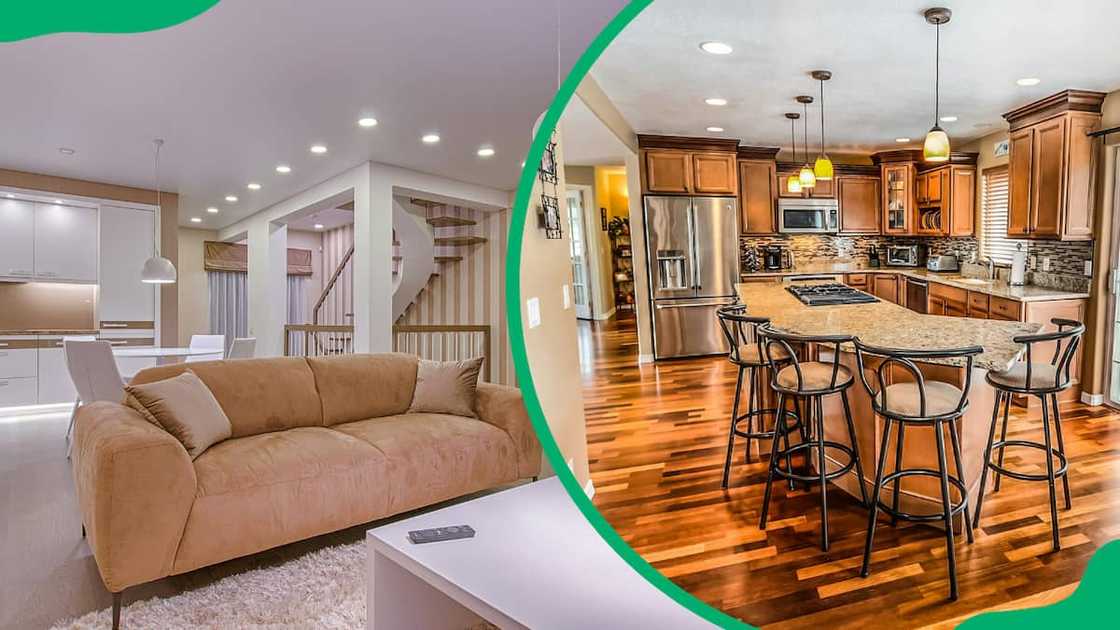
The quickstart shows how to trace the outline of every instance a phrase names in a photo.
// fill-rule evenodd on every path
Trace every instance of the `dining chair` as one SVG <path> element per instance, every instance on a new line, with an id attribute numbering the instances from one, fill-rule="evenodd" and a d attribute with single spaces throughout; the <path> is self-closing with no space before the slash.
<path id="1" fill-rule="evenodd" d="M 223 358 L 225 351 L 225 335 L 192 335 L 189 344 L 190 350 L 214 350 L 213 354 L 197 355 L 185 357 L 185 362 L 189 362 L 208 361 Z"/>
<path id="2" fill-rule="evenodd" d="M 62 337 L 64 356 L 66 355 L 65 344 L 68 341 L 95 341 L 97 336 L 89 335 L 72 335 Z M 74 420 L 77 409 L 80 404 L 80 398 L 76 397 L 71 413 L 69 425 L 65 438 L 69 442 L 74 425 Z"/>
<path id="3" fill-rule="evenodd" d="M 244 359 L 253 358 L 255 354 L 255 348 L 256 338 L 235 338 L 232 342 L 226 357 L 228 359 Z"/>
<path id="4" fill-rule="evenodd" d="M 124 397 L 124 383 L 112 352 L 112 345 L 107 341 L 99 341 L 90 339 L 63 339 L 64 351 L 67 368 L 77 392 L 77 398 L 67 435 L 68 439 L 74 427 L 74 420 L 78 406 L 99 401 L 120 402 Z M 70 458 L 73 442 L 69 440 L 66 458 Z"/>

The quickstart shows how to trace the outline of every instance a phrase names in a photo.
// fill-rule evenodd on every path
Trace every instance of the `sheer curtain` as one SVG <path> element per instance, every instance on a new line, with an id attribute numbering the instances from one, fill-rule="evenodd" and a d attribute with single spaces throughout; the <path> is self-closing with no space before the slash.
<path id="1" fill-rule="evenodd" d="M 352 289 L 352 264 L 347 264 L 337 281 L 322 308 L 318 323 L 330 325 L 352 325 L 353 300 Z M 324 283 L 332 276 L 347 252 L 354 245 L 354 236 L 353 225 L 346 225 L 323 233 L 322 240 L 322 275 Z"/>
<path id="2" fill-rule="evenodd" d="M 310 317 L 308 312 L 307 293 L 310 277 L 297 275 L 287 275 L 287 314 L 286 323 L 291 324 L 308 324 Z M 289 355 L 298 356 L 303 354 L 304 335 L 292 334 L 289 339 Z"/>
<path id="3" fill-rule="evenodd" d="M 224 334 L 228 345 L 236 337 L 248 337 L 248 289 L 247 272 L 207 271 L 208 282 L 210 334 Z"/>

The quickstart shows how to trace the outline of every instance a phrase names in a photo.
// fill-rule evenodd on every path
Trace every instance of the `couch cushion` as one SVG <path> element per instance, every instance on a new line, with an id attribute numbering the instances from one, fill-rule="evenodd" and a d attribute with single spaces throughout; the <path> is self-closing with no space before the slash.
<path id="1" fill-rule="evenodd" d="M 477 417 L 475 410 L 476 393 L 483 356 L 463 361 L 437 361 L 421 360 L 418 367 L 415 391 L 408 412 L 413 413 L 430 413 L 445 414 L 468 417 Z"/>
<path id="2" fill-rule="evenodd" d="M 322 401 L 322 414 L 327 426 L 347 422 L 404 413 L 408 409 L 416 384 L 418 358 L 413 355 L 387 353 L 383 354 L 359 354 L 309 358 L 307 362 L 313 372 Z"/>
<path id="3" fill-rule="evenodd" d="M 366 442 L 327 428 L 307 427 L 228 440 L 210 448 L 194 462 L 197 479 L 197 494 L 173 568 L 178 573 L 358 524 L 387 515 L 388 497 L 386 490 L 387 458 Z"/>
<path id="4" fill-rule="evenodd" d="M 137 385 L 174 377 L 189 369 L 197 374 L 211 391 L 230 421 L 234 438 L 293 428 L 323 425 L 322 409 L 314 375 L 304 358 L 294 357 L 201 362 L 163 366 L 142 370 L 132 380 L 130 384 Z"/>
<path id="5" fill-rule="evenodd" d="M 202 381 L 189 370 L 175 377 L 141 385 L 129 385 L 125 387 L 127 404 L 140 413 L 149 421 L 169 432 L 183 444 L 192 459 L 196 458 L 209 447 L 230 437 L 231 427 L 229 420 L 212 394 Z"/>
<path id="6" fill-rule="evenodd" d="M 333 429 L 371 444 L 384 454 L 388 461 L 387 481 L 389 496 L 389 512 L 395 514 L 516 480 L 518 476 L 516 447 L 507 432 L 483 421 L 450 415 L 421 413 L 372 419 L 337 425 Z"/>

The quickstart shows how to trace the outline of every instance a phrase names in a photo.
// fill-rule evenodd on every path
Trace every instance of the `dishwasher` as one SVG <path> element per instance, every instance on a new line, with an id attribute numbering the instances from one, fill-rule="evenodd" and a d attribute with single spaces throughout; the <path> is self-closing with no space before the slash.
<path id="1" fill-rule="evenodd" d="M 912 310 L 923 314 L 928 312 L 928 306 L 927 302 L 928 294 L 928 282 L 924 280 L 908 277 L 906 279 L 906 306 Z"/>

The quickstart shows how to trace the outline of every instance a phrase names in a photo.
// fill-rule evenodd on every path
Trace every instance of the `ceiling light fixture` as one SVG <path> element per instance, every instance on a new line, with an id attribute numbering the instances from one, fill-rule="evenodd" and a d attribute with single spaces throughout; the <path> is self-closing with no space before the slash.
<path id="1" fill-rule="evenodd" d="M 900 137 L 895 139 L 896 144 L 897 143 L 907 143 L 911 142 L 911 138 L 905 137 Z"/>
<path id="2" fill-rule="evenodd" d="M 316 223 L 313 227 L 317 230 L 321 230 L 324 229 L 324 225 L 320 223 Z"/>
<path id="3" fill-rule="evenodd" d="M 219 213 L 219 209 L 216 207 L 211 206 L 206 208 L 206 212 L 210 214 L 215 214 Z"/>
<path id="4" fill-rule="evenodd" d="M 795 126 L 796 120 L 800 118 L 800 114 L 795 112 L 790 113 L 786 113 L 785 117 L 791 121 L 791 141 L 793 153 L 793 161 L 796 165 L 797 159 L 795 131 Z M 786 180 L 786 184 L 787 192 L 792 193 L 802 193 L 802 188 L 798 174 L 790 174 Z"/>
<path id="5" fill-rule="evenodd" d="M 723 127 L 715 126 L 710 126 L 706 128 L 708 132 L 719 133 L 724 132 L 724 128 Z"/>
<path id="6" fill-rule="evenodd" d="M 227 195 L 224 200 L 230 203 L 234 203 L 238 201 L 238 197 L 234 195 Z"/>
<path id="7" fill-rule="evenodd" d="M 938 119 L 942 122 L 955 122 L 959 119 L 958 118 L 957 116 L 943 116 Z"/>
<path id="8" fill-rule="evenodd" d="M 325 145 L 321 145 L 317 144 L 318 145 L 312 145 L 309 149 L 311 153 L 316 154 L 323 154 L 327 153 L 327 148 Z"/>
<path id="9" fill-rule="evenodd" d="M 377 126 L 378 122 L 375 118 L 371 117 L 363 117 L 358 120 L 358 125 L 362 127 L 367 128 Z"/>
<path id="10" fill-rule="evenodd" d="M 495 154 L 495 150 L 491 147 L 485 146 L 478 149 L 477 154 L 480 157 L 491 157 Z"/>
<path id="11" fill-rule="evenodd" d="M 64 200 L 58 199 L 57 198 L 53 200 L 53 203 L 58 204 L 62 204 Z"/>
<path id="12" fill-rule="evenodd" d="M 1039 78 L 1030 77 L 1028 78 L 1021 78 L 1016 81 L 1016 85 L 1024 87 L 1036 86 L 1041 82 Z"/>
<path id="13" fill-rule="evenodd" d="M 434 144 L 440 142 L 440 136 L 434 133 L 430 133 L 425 135 L 421 138 L 422 142 L 428 144 Z"/>
<path id="14" fill-rule="evenodd" d="M 256 191 L 261 189 L 261 185 L 258 183 L 252 182 L 248 184 L 247 183 L 247 188 L 250 190 Z"/>
<path id="15" fill-rule="evenodd" d="M 7 193 L 6 196 L 7 198 L 12 199 L 10 198 L 15 198 L 15 195 L 10 193 Z"/>
<path id="16" fill-rule="evenodd" d="M 177 274 L 174 264 L 168 259 L 159 254 L 158 238 L 155 242 L 155 250 L 152 257 L 146 260 L 141 271 L 141 282 L 151 284 L 168 284 L 176 282 Z M 157 212 L 161 214 L 161 192 L 159 178 L 159 159 L 161 148 L 164 143 L 163 139 L 156 139 L 152 142 L 155 146 L 155 178 L 157 198 Z"/>
<path id="17" fill-rule="evenodd" d="M 832 162 L 825 151 L 825 129 L 823 95 L 823 88 L 824 82 L 830 79 L 832 75 L 830 71 L 826 70 L 816 70 L 811 73 L 812 77 L 820 82 L 820 101 L 821 139 L 821 149 L 813 168 L 813 172 L 816 180 L 829 181 L 833 179 L 834 169 Z"/>
<path id="18" fill-rule="evenodd" d="M 700 44 L 700 47 L 703 51 L 713 55 L 727 55 L 732 53 L 733 49 L 729 44 L 717 41 L 708 41 Z"/>
<path id="19" fill-rule="evenodd" d="M 201 223 L 202 219 L 199 217 L 191 217 L 189 222 L 196 223 Z"/>
<path id="20" fill-rule="evenodd" d="M 277 165 L 275 169 L 277 173 L 286 174 L 291 172 L 291 166 L 281 164 L 282 165 Z"/>
<path id="21" fill-rule="evenodd" d="M 57 150 L 62 154 L 67 155 L 73 155 L 76 153 L 75 149 L 67 147 L 61 147 Z"/>
<path id="22" fill-rule="evenodd" d="M 726 106 L 728 102 L 726 98 L 713 97 L 705 99 L 705 103 L 711 106 Z"/>
<path id="23" fill-rule="evenodd" d="M 923 157 L 926 162 L 945 162 L 949 160 L 951 151 L 949 139 L 946 132 L 938 125 L 939 115 L 939 59 L 940 25 L 950 22 L 951 12 L 948 8 L 937 7 L 926 10 L 923 14 L 927 22 L 935 26 L 935 107 L 934 124 L 926 135 L 923 147 Z"/>
<path id="24" fill-rule="evenodd" d="M 803 105 L 803 137 L 805 153 L 805 162 L 801 168 L 799 174 L 799 179 L 802 189 L 810 189 L 815 187 L 816 179 L 813 169 L 809 164 L 808 159 L 807 136 L 807 105 L 813 102 L 813 97 L 806 95 L 796 97 L 796 100 Z"/>

